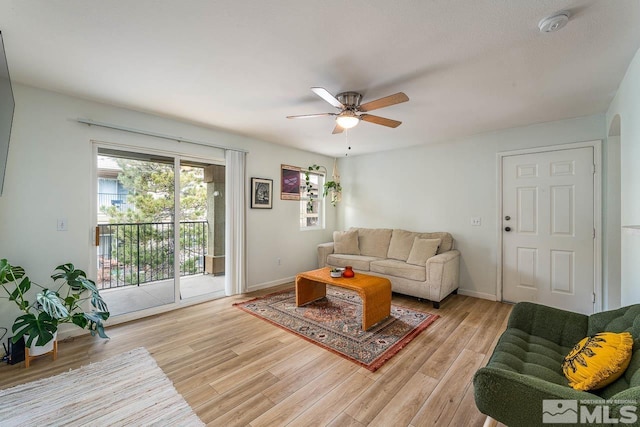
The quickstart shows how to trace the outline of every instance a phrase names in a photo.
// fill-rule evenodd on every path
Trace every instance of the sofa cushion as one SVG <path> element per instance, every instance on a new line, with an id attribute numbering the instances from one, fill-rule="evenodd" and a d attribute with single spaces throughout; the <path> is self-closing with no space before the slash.
<path id="1" fill-rule="evenodd" d="M 640 339 L 640 304 L 619 308 L 618 309 L 594 314 L 588 317 L 588 329 L 586 335 L 590 336 L 600 332 L 620 332 L 627 331 L 631 333 L 636 339 Z"/>
<path id="2" fill-rule="evenodd" d="M 387 258 L 403 261 L 407 260 L 414 242 L 414 238 L 419 234 L 417 233 L 399 229 L 394 229 L 390 241 Z"/>
<path id="3" fill-rule="evenodd" d="M 446 232 L 433 232 L 431 233 L 418 233 L 418 237 L 426 239 L 441 239 L 441 243 L 439 248 L 437 254 L 441 254 L 442 253 L 447 252 L 453 249 L 453 238 L 450 233 Z"/>
<path id="4" fill-rule="evenodd" d="M 607 332 L 602 332 L 593 336 L 585 338 L 578 343 L 564 359 L 562 367 L 564 374 L 569 381 L 569 385 L 577 390 L 595 390 L 610 384 L 619 378 L 627 368 L 630 362 L 633 343 L 633 336 L 628 332 L 617 333 Z"/>
<path id="5" fill-rule="evenodd" d="M 358 238 L 358 232 L 354 230 L 349 231 L 333 231 L 334 247 L 334 253 L 339 254 L 343 254 L 360 255 L 359 243 Z"/>
<path id="6" fill-rule="evenodd" d="M 380 260 L 380 258 L 374 257 L 370 257 L 358 255 L 332 254 L 327 257 L 327 261 L 328 265 L 335 267 L 341 267 L 352 266 L 354 269 L 362 271 L 370 271 L 370 262 Z"/>
<path id="7" fill-rule="evenodd" d="M 359 239 L 359 247 L 361 255 L 382 258 L 386 258 L 392 233 L 392 229 L 379 229 L 357 228 L 353 228 L 350 230 L 357 230 Z"/>
<path id="8" fill-rule="evenodd" d="M 426 270 L 425 266 L 418 266 L 410 264 L 397 260 L 385 259 L 387 260 L 372 261 L 370 264 L 371 271 L 374 272 L 392 276 L 399 277 L 422 282 L 426 281 Z"/>
<path id="9" fill-rule="evenodd" d="M 567 380 L 563 374 L 561 367 L 564 357 L 571 348 L 561 346 L 554 342 L 538 336 L 532 335 L 520 329 L 508 328 L 501 336 L 495 348 L 488 365 L 489 366 L 539 378 L 552 383 L 567 386 Z"/>
<path id="10" fill-rule="evenodd" d="M 438 248 L 441 243 L 441 239 L 423 239 L 416 236 L 407 261 L 407 263 L 419 266 L 425 266 L 428 259 L 436 255 Z"/>

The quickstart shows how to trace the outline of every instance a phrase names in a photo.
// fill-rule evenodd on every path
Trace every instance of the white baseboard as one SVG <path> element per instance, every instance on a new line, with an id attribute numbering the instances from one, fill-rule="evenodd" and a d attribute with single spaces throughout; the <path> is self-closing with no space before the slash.
<path id="1" fill-rule="evenodd" d="M 492 301 L 497 301 L 497 300 L 496 296 L 491 294 L 480 292 L 462 289 L 460 287 L 458 290 L 458 294 L 478 298 L 484 299 Z"/>
<path id="2" fill-rule="evenodd" d="M 275 281 L 266 282 L 249 286 L 248 287 L 248 292 L 254 291 L 258 290 L 272 287 L 284 284 L 293 282 L 295 281 L 295 277 L 291 276 L 293 277 L 289 277 L 275 280 Z"/>

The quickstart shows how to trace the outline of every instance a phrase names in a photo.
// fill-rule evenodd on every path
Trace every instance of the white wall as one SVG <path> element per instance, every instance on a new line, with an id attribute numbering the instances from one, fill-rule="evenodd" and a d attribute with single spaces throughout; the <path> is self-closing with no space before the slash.
<path id="1" fill-rule="evenodd" d="M 461 292 L 490 299 L 495 298 L 497 281 L 497 229 L 498 225 L 497 164 L 497 152 L 517 149 L 605 139 L 605 115 L 596 115 L 573 119 L 504 130 L 464 138 L 444 144 L 430 145 L 342 159 L 340 165 L 343 189 L 343 211 L 338 223 L 342 229 L 353 226 L 399 228 L 415 231 L 448 231 L 452 234 L 461 253 L 460 280 Z M 472 216 L 482 217 L 481 227 L 472 227 L 469 222 Z"/>
<path id="2" fill-rule="evenodd" d="M 270 178 L 274 180 L 273 210 L 247 210 L 247 228 L 248 286 L 254 288 L 290 280 L 297 272 L 317 267 L 315 244 L 329 240 L 335 225 L 335 212 L 330 205 L 327 210 L 327 231 L 299 231 L 299 203 L 279 200 L 281 163 L 305 167 L 315 163 L 331 167 L 333 159 L 323 156 L 156 116 L 79 99 L 16 84 L 14 88 L 16 107 L 3 195 L 0 199 L 0 258 L 6 258 L 13 264 L 25 267 L 31 278 L 42 284 L 49 284 L 53 267 L 65 262 L 73 262 L 77 267 L 88 270 L 95 250 L 91 243 L 91 231 L 95 221 L 91 216 L 91 195 L 95 187 L 92 171 L 92 140 L 185 153 L 195 156 L 223 159 L 222 150 L 148 137 L 76 123 L 75 119 L 80 117 L 113 124 L 248 150 L 247 163 L 247 186 L 251 177 Z M 0 326 L 10 327 L 17 312 L 12 303 L 0 299 Z M 56 232 L 56 218 L 67 218 L 68 232 Z M 280 267 L 275 261 L 281 257 Z"/>
<path id="3" fill-rule="evenodd" d="M 621 295 L 621 266 L 620 211 L 621 207 L 620 156 L 620 137 L 610 135 L 605 142 L 606 148 L 603 152 L 605 173 L 603 186 L 602 209 L 602 214 L 604 227 L 603 270 L 604 283 L 609 283 L 608 290 L 604 295 L 604 309 L 612 309 L 622 306 Z"/>
<path id="4" fill-rule="evenodd" d="M 620 121 L 620 152 L 621 162 L 620 166 L 621 182 L 621 215 L 620 222 L 622 226 L 621 235 L 621 298 L 624 304 L 640 303 L 640 267 L 638 263 L 640 256 L 640 230 L 629 229 L 624 226 L 640 226 L 640 169 L 638 165 L 640 161 L 640 49 L 635 55 L 606 114 L 608 130 L 617 115 Z"/>
<path id="5" fill-rule="evenodd" d="M 606 169 L 614 171 L 617 157 L 621 158 L 621 185 L 622 225 L 640 225 L 640 169 L 633 167 L 640 157 L 640 53 L 636 55 L 606 116 L 598 115 L 498 131 L 439 144 L 340 159 L 344 200 L 337 210 L 327 205 L 327 230 L 300 232 L 297 225 L 298 204 L 275 197 L 273 210 L 247 210 L 248 266 L 248 285 L 253 289 L 290 279 L 296 272 L 316 267 L 315 244 L 331 239 L 331 230 L 355 226 L 400 228 L 422 231 L 446 230 L 452 233 L 461 252 L 461 288 L 469 294 L 490 298 L 495 295 L 497 259 L 497 173 L 496 152 L 598 139 L 605 140 L 609 123 L 617 113 L 621 118 L 620 154 L 614 140 L 604 142 L 603 151 Z M 88 268 L 92 254 L 90 200 L 93 189 L 91 139 L 173 151 L 187 151 L 193 155 L 221 158 L 221 151 L 78 124 L 75 119 L 79 117 L 250 150 L 247 160 L 247 183 L 250 177 L 273 178 L 276 196 L 280 188 L 280 163 L 304 166 L 316 163 L 332 168 L 330 158 L 178 121 L 17 85 L 15 85 L 16 108 L 3 196 L 0 200 L 0 256 L 25 267 L 36 282 L 47 283 L 53 267 L 63 262 L 71 261 L 81 268 Z M 640 269 L 635 266 L 640 250 L 640 235 L 622 233 L 622 289 L 615 290 L 616 283 L 606 284 L 615 277 L 615 255 L 605 258 L 604 294 L 615 300 L 619 294 L 623 303 L 640 302 Z M 620 212 L 614 198 L 604 198 L 613 204 L 604 206 L 605 234 L 614 234 Z M 17 313 L 11 304 L 0 300 L 0 326 L 9 327 Z M 68 232 L 56 232 L 56 218 L 67 218 Z M 606 191 L 616 191 L 615 179 L 607 180 L 607 170 L 602 174 Z M 482 227 L 470 227 L 470 216 L 482 217 Z M 616 243 L 611 237 L 604 247 Z M 613 270 L 607 274 L 606 267 L 610 263 Z"/>

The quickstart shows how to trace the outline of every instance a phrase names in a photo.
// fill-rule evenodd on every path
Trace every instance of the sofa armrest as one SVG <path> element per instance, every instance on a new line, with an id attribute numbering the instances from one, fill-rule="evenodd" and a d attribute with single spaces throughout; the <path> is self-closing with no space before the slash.
<path id="1" fill-rule="evenodd" d="M 460 253 L 459 251 L 454 249 L 434 256 L 428 259 L 427 261 L 427 265 L 435 263 L 446 263 L 456 259 L 460 257 Z"/>
<path id="2" fill-rule="evenodd" d="M 602 398 L 588 392 L 575 390 L 570 387 L 553 383 L 531 376 L 490 366 L 478 370 L 474 376 L 473 381 L 476 406 L 481 412 L 510 427 L 528 427 L 534 425 L 543 425 L 543 400 L 552 399 L 566 399 L 598 402 Z M 619 411 L 619 405 L 612 405 L 611 412 L 615 413 Z M 593 411 L 592 405 L 587 405 Z"/>
<path id="3" fill-rule="evenodd" d="M 426 265 L 426 280 L 429 286 L 430 300 L 435 302 L 439 302 L 445 297 L 459 287 L 459 272 L 460 252 L 457 250 L 451 250 L 432 257 L 427 260 Z"/>
<path id="4" fill-rule="evenodd" d="M 329 242 L 327 243 L 322 243 L 317 246 L 318 268 L 324 268 L 327 264 L 327 258 L 329 254 L 333 253 L 334 249 L 334 242 Z"/>
<path id="5" fill-rule="evenodd" d="M 510 315 L 507 327 L 519 329 L 529 334 L 544 338 L 565 347 L 571 347 L 586 336 L 588 329 L 588 316 L 581 314 L 567 311 L 534 303 L 526 302 L 522 302 L 515 305 Z"/>

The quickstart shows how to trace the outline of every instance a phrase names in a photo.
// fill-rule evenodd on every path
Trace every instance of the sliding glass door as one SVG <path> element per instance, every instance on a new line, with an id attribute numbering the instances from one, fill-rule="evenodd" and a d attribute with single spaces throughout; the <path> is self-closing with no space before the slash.
<path id="1" fill-rule="evenodd" d="M 97 159 L 97 221 L 96 232 L 97 254 L 97 284 L 113 316 L 175 303 L 175 283 L 174 264 L 176 247 L 174 224 L 175 213 L 174 158 L 99 148 Z"/>
<path id="2" fill-rule="evenodd" d="M 181 159 L 180 164 L 180 197 L 179 201 L 180 229 L 180 299 L 186 299 L 206 296 L 213 297 L 224 297 L 224 289 L 225 211 L 224 207 L 225 199 L 225 166 L 215 165 Z"/>
<path id="3" fill-rule="evenodd" d="M 225 203 L 224 166 L 172 156 L 141 153 L 106 147 L 97 147 L 97 165 L 96 272 L 96 283 L 109 307 L 112 317 L 173 304 L 181 300 L 204 300 L 224 295 Z"/>

